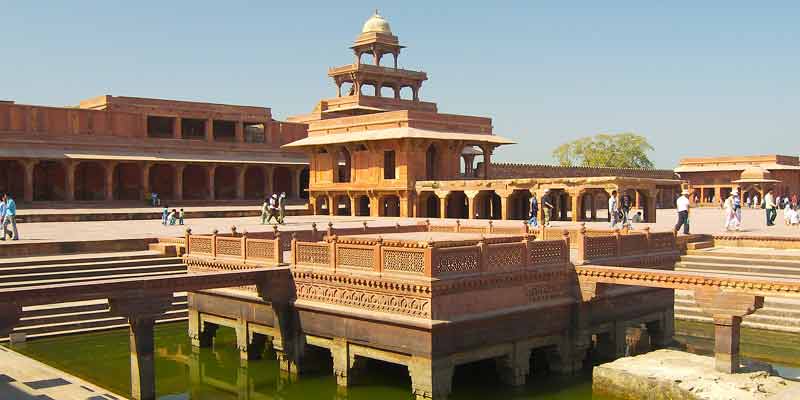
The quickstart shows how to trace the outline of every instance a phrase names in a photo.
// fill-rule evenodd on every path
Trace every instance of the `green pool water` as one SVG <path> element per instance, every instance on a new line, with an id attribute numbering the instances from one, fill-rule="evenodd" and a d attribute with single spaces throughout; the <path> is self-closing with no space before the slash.
<path id="1" fill-rule="evenodd" d="M 407 400 L 411 397 L 409 376 L 405 367 L 370 361 L 361 381 L 344 392 L 338 390 L 329 361 L 322 358 L 319 372 L 305 374 L 295 381 L 282 378 L 273 354 L 266 354 L 261 359 L 240 364 L 238 352 L 235 347 L 235 335 L 232 329 L 219 328 L 213 347 L 193 354 L 186 333 L 186 323 L 159 325 L 156 329 L 156 353 L 157 393 L 160 400 L 182 400 L 275 399 L 290 400 L 313 399 L 362 400 Z M 129 369 L 128 332 L 119 330 L 33 340 L 21 346 L 14 346 L 15 350 L 122 395 L 129 395 Z M 530 400 L 538 399 L 559 400 L 612 400 L 591 394 L 591 377 L 589 373 L 573 377 L 534 374 L 523 388 L 510 388 L 499 381 L 492 362 L 471 364 L 456 369 L 451 400 L 501 399 Z"/>

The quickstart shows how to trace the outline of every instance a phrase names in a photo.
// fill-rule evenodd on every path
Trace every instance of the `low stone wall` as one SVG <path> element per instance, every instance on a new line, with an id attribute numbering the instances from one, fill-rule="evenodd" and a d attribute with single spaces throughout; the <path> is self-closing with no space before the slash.
<path id="1" fill-rule="evenodd" d="M 11 242 L 7 242 L 0 247 L 0 258 L 8 257 L 48 256 L 52 255 L 82 253 L 93 253 L 135 251 L 147 250 L 149 244 L 158 242 L 155 238 L 141 238 L 137 239 L 123 239 L 107 240 L 85 241 L 68 241 L 36 243 L 25 242 L 21 243 Z"/>

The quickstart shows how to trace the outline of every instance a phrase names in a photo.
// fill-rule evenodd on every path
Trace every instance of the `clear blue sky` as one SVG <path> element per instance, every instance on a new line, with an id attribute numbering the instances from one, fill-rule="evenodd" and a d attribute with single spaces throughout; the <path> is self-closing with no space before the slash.
<path id="1" fill-rule="evenodd" d="M 379 8 L 406 48 L 400 59 L 402 67 L 423 69 L 430 75 L 421 92 L 422 99 L 437 102 L 441 112 L 491 116 L 497 133 L 517 140 L 520 144 L 498 149 L 496 160 L 523 162 L 552 162 L 551 150 L 564 141 L 601 132 L 632 131 L 646 136 L 657 150 L 651 155 L 658 166 L 671 168 L 683 156 L 775 153 L 798 155 L 800 144 L 800 1 L 668 1 L 659 6 L 650 1 L 519 2 L 411 1 L 273 2 L 269 1 L 84 1 L 0 1 L 0 98 L 29 104 L 74 105 L 81 99 L 108 94 L 269 106 L 278 119 L 310 111 L 319 98 L 335 96 L 335 88 L 326 75 L 328 67 L 352 62 L 349 46 L 374 8 Z"/>

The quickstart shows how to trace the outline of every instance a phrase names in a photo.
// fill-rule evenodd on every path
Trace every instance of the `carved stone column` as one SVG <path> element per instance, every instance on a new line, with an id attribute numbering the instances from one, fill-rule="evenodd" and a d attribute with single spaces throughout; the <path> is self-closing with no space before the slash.
<path id="1" fill-rule="evenodd" d="M 236 189 L 236 198 L 239 200 L 243 200 L 245 197 L 245 180 L 247 169 L 247 165 L 243 165 L 239 167 L 237 178 Z"/>
<path id="2" fill-rule="evenodd" d="M 216 165 L 209 165 L 207 168 L 207 186 L 208 190 L 207 199 L 212 201 L 215 200 L 215 175 Z"/>
<path id="3" fill-rule="evenodd" d="M 273 168 L 274 167 L 270 166 L 263 167 L 264 181 L 264 197 L 269 197 L 273 192 Z"/>
<path id="4" fill-rule="evenodd" d="M 140 200 L 146 200 L 150 193 L 150 182 L 149 177 L 152 164 L 148 162 L 141 163 L 141 193 Z"/>
<path id="5" fill-rule="evenodd" d="M 358 377 L 359 372 L 362 372 L 364 367 L 364 358 L 357 357 L 349 352 L 349 346 L 346 340 L 341 338 L 334 338 L 332 343 L 331 352 L 333 360 L 333 373 L 336 378 L 338 386 L 346 387 L 354 383 Z"/>
<path id="6" fill-rule="evenodd" d="M 476 209 L 475 199 L 480 192 L 481 191 L 475 190 L 469 190 L 464 192 L 468 200 L 468 219 L 475 219 Z"/>
<path id="7" fill-rule="evenodd" d="M 454 366 L 450 360 L 443 360 L 435 363 L 431 359 L 413 356 L 410 361 L 408 367 L 412 385 L 412 393 L 416 400 L 447 399 L 452 390 L 452 379 L 454 370 Z"/>
<path id="8" fill-rule="evenodd" d="M 572 214 L 571 218 L 572 222 L 577 222 L 583 219 L 583 215 L 584 211 L 581 204 L 581 200 L 582 192 L 577 190 L 569 192 L 571 203 Z M 567 211 L 564 211 L 565 216 Z"/>
<path id="9" fill-rule="evenodd" d="M 214 141 L 213 128 L 213 119 L 208 119 L 206 120 L 205 127 L 205 138 L 207 142 L 212 142 Z"/>
<path id="10" fill-rule="evenodd" d="M 65 201 L 75 201 L 75 172 L 77 163 L 71 160 L 64 160 L 65 178 Z"/>
<path id="11" fill-rule="evenodd" d="M 509 200 L 513 192 L 514 191 L 494 191 L 500 197 L 501 201 L 501 220 L 510 220 Z"/>
<path id="12" fill-rule="evenodd" d="M 450 192 L 448 191 L 436 191 L 435 193 L 438 198 L 440 202 L 440 218 L 443 219 L 447 217 L 447 196 L 448 198 Z"/>
<path id="13" fill-rule="evenodd" d="M 292 193 L 290 197 L 299 200 L 300 198 L 300 187 L 301 189 L 300 181 L 300 177 L 302 168 L 296 167 L 291 170 L 291 184 L 292 182 L 291 191 Z"/>

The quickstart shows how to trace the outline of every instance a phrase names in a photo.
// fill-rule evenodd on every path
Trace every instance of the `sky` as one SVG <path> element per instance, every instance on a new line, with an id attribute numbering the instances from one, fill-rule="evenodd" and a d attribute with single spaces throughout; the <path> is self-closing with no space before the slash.
<path id="1" fill-rule="evenodd" d="M 493 117 L 494 132 L 520 143 L 496 149 L 494 162 L 553 163 L 552 150 L 563 142 L 599 133 L 633 132 L 645 136 L 656 149 L 649 155 L 659 168 L 673 168 L 681 157 L 780 153 L 794 156 L 800 154 L 800 2 L 779 0 L 764 2 L 726 0 L 650 2 L 634 1 L 324 1 L 93 1 L 0 1 L 0 98 L 26 104 L 65 106 L 100 95 L 149 97 L 271 107 L 275 119 L 310 112 L 319 99 L 335 96 L 335 86 L 327 75 L 327 68 L 353 62 L 350 46 L 375 8 L 379 9 L 406 48 L 400 56 L 400 67 L 426 70 L 429 78 L 420 92 L 421 99 L 438 103 L 439 112 Z"/>

